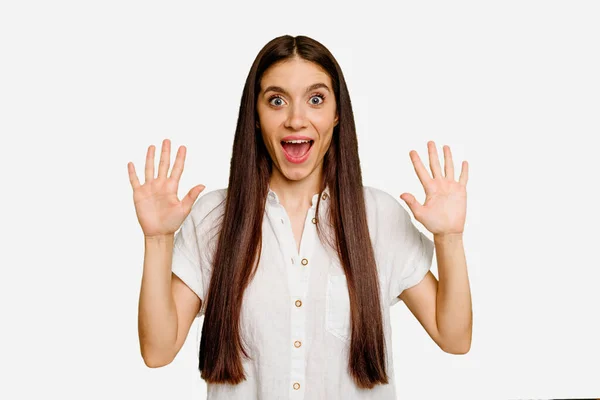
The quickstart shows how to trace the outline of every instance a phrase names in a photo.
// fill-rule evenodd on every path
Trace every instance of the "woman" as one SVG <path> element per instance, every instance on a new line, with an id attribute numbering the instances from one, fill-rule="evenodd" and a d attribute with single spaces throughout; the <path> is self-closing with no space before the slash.
<path id="1" fill-rule="evenodd" d="M 176 192 L 185 161 L 185 147 L 180 147 L 169 178 L 170 141 L 163 141 L 158 176 L 154 178 L 154 145 L 148 148 L 144 185 L 140 185 L 132 163 L 128 164 L 137 215 L 145 236 L 144 268 L 139 304 L 139 334 L 142 357 L 150 368 L 170 364 L 184 343 L 194 318 L 204 315 L 199 352 L 201 377 L 207 381 L 209 399 L 395 399 L 389 317 L 389 307 L 402 299 L 435 342 L 447 353 L 463 354 L 469 350 L 471 339 L 471 300 L 462 240 L 466 209 L 467 165 L 464 161 L 459 182 L 455 181 L 450 149 L 445 145 L 445 177 L 441 171 L 434 142 L 428 142 L 432 178 L 414 151 L 409 154 L 428 197 L 422 206 L 409 193 L 401 196 L 416 217 L 435 236 L 432 242 L 413 225 L 410 216 L 393 196 L 362 184 L 355 125 L 348 91 L 341 69 L 332 55 L 321 43 L 304 36 L 282 36 L 266 44 L 254 61 L 244 87 L 233 146 L 228 187 L 205 194 L 194 204 L 205 185 L 194 186 L 180 203 Z M 435 245 L 440 282 L 429 271 Z"/>

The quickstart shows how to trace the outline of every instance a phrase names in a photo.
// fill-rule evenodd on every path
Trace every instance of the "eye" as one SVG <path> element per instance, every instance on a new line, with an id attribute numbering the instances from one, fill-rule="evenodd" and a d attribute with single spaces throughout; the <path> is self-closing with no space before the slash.
<path id="1" fill-rule="evenodd" d="M 324 96 L 321 94 L 316 94 L 311 97 L 310 101 L 312 105 L 319 105 L 323 103 L 324 101 Z M 320 101 L 314 102 L 313 99 L 318 99 L 316 98 L 320 99 Z"/>
<path id="2" fill-rule="evenodd" d="M 278 106 L 276 107 L 283 105 L 283 100 L 280 96 L 276 95 L 273 96 L 269 98 L 269 104 L 273 105 L 274 106 Z M 275 104 L 274 105 L 273 100 L 277 100 L 281 102 L 280 104 Z"/>

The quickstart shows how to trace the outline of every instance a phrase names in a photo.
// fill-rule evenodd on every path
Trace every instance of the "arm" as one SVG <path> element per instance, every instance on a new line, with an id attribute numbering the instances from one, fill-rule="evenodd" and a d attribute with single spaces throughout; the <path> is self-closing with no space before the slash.
<path id="1" fill-rule="evenodd" d="M 466 216 L 466 187 L 468 179 L 468 163 L 463 161 L 459 180 L 455 182 L 452 156 L 449 146 L 443 146 L 445 165 L 443 173 L 434 142 L 430 140 L 427 144 L 432 175 L 430 176 L 416 151 L 409 152 L 415 171 L 425 190 L 426 198 L 423 205 L 419 204 L 411 193 L 404 193 L 401 197 L 407 204 L 417 220 L 423 224 L 427 230 L 433 233 L 440 280 L 439 283 L 430 271 L 420 283 L 402 292 L 400 296 L 437 344 L 447 353 L 464 354 L 470 350 L 472 331 L 472 315 L 471 298 L 463 242 L 463 233 Z"/>
<path id="2" fill-rule="evenodd" d="M 178 278 L 172 272 L 172 260 L 174 241 L 174 235 L 168 235 L 155 238 L 145 237 L 145 249 L 143 273 L 139 300 L 138 319 L 138 331 L 141 353 L 146 365 L 150 367 L 159 367 L 169 364 L 180 350 L 186 338 L 192 323 L 200 308 L 201 302 L 197 295 Z"/>
<path id="3" fill-rule="evenodd" d="M 462 234 L 452 235 L 434 235 L 435 250 L 440 281 L 429 271 L 424 279 L 418 284 L 402 292 L 399 297 L 403 300 L 409 309 L 440 348 L 446 352 L 454 354 L 466 354 L 470 349 L 472 334 L 472 312 L 471 297 Z"/>

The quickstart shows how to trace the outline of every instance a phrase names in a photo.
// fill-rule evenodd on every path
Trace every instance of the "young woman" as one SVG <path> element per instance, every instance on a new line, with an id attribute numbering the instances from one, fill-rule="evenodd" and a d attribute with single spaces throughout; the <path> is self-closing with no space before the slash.
<path id="1" fill-rule="evenodd" d="M 199 352 L 201 377 L 207 382 L 209 399 L 395 399 L 389 309 L 402 299 L 434 341 L 447 353 L 462 354 L 470 349 L 472 324 L 470 291 L 462 239 L 466 210 L 467 162 L 463 162 L 459 181 L 455 181 L 450 148 L 444 145 L 445 175 L 442 171 L 434 142 L 428 142 L 431 177 L 414 150 L 409 153 L 427 197 L 421 206 L 410 193 L 401 196 L 417 219 L 433 234 L 433 242 L 413 225 L 410 215 L 391 194 L 362 184 L 355 123 L 348 91 L 341 69 L 333 56 L 321 43 L 304 36 L 282 36 L 267 43 L 254 61 L 244 87 L 233 146 L 228 187 L 208 192 L 195 202 L 205 185 L 193 187 L 181 202 L 177 197 L 178 182 L 183 171 L 186 148 L 180 146 L 169 178 L 170 141 L 163 140 L 158 175 L 154 177 L 155 146 L 148 147 L 144 185 L 140 185 L 132 163 L 127 164 L 137 216 L 145 236 L 145 255 L 139 306 L 139 334 L 142 357 L 149 367 L 169 365 L 183 345 L 194 318 L 204 315 Z M 429 271 L 435 246 L 440 281 Z"/>

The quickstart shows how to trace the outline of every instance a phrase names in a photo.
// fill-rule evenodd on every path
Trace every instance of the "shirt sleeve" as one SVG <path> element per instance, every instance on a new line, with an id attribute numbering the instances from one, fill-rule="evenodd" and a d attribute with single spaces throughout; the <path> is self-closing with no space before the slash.
<path id="1" fill-rule="evenodd" d="M 205 314 L 205 297 L 212 272 L 212 252 L 215 246 L 211 246 L 211 241 L 214 237 L 214 224 L 218 213 L 216 209 L 218 204 L 217 200 L 222 191 L 214 191 L 199 197 L 175 235 L 172 259 L 172 272 L 178 277 L 198 296 L 202 303 L 197 318 Z"/>
<path id="2" fill-rule="evenodd" d="M 389 300 L 390 307 L 400 301 L 399 295 L 406 289 L 413 287 L 421 281 L 430 269 L 432 263 L 434 248 L 434 242 L 418 229 L 412 221 L 409 213 L 392 195 L 386 194 L 387 198 L 383 209 L 382 223 L 383 227 L 382 238 L 385 244 L 387 257 Z"/>

